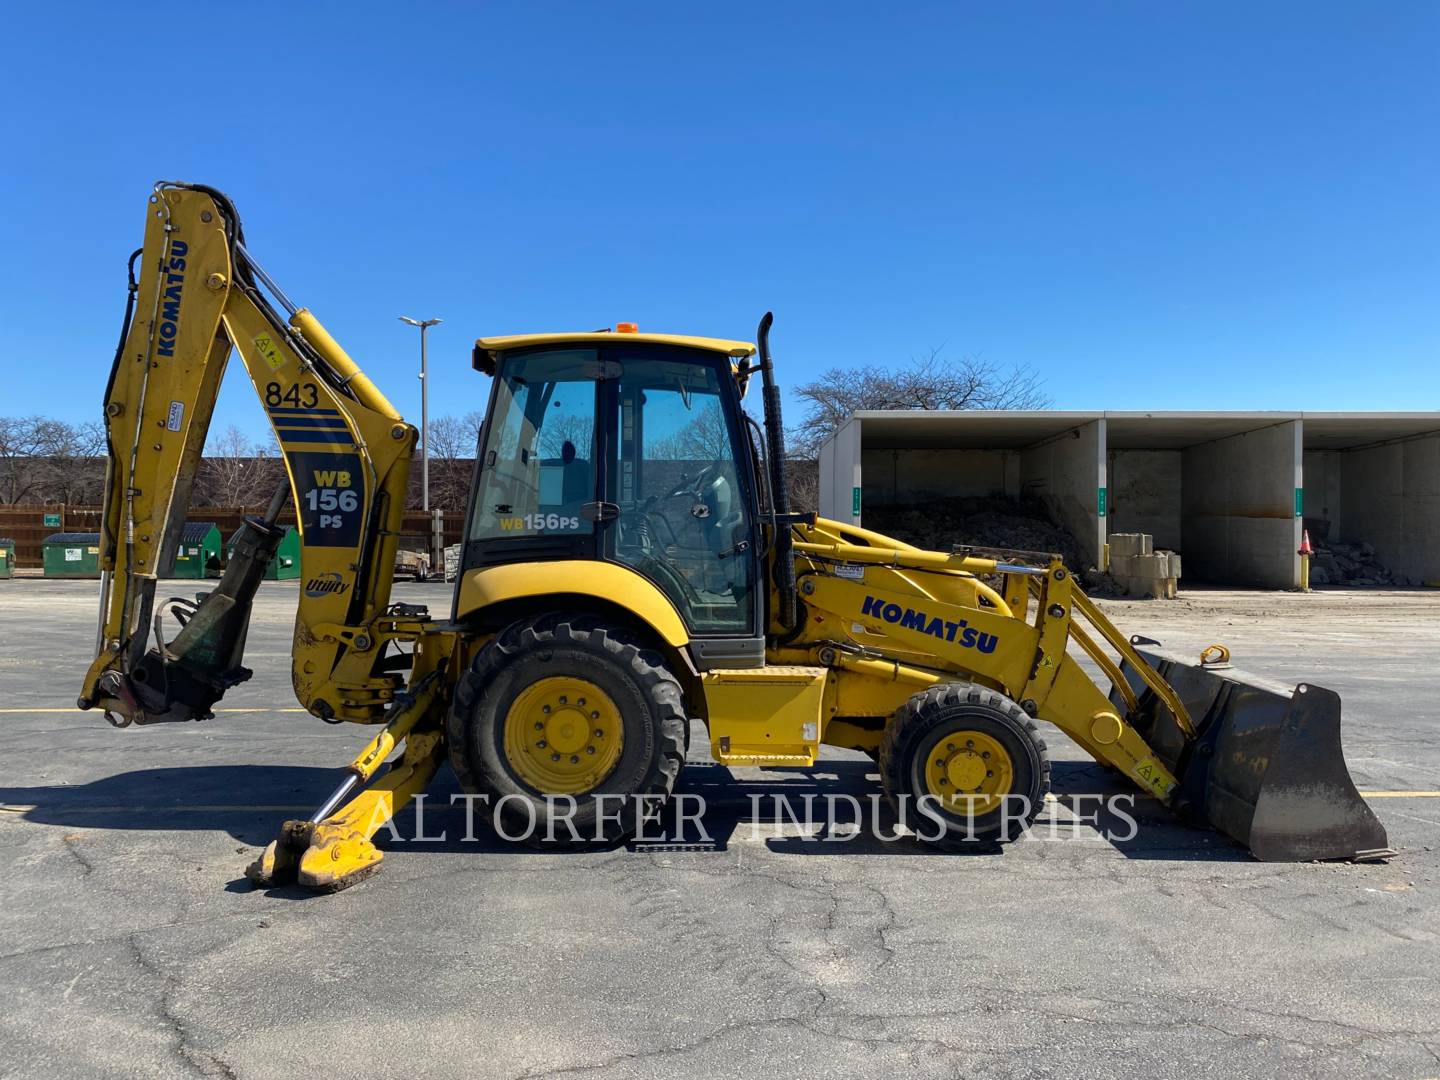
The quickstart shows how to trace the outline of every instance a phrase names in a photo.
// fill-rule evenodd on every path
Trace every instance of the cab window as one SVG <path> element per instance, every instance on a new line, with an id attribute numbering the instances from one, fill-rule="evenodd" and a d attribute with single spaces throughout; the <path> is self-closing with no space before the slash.
<path id="1" fill-rule="evenodd" d="M 596 404 L 595 349 L 583 349 L 507 357 L 500 373 L 481 462 L 470 532 L 471 540 L 557 536 L 581 536 L 593 533 L 594 525 L 582 509 L 596 497 L 596 444 L 594 428 Z"/>

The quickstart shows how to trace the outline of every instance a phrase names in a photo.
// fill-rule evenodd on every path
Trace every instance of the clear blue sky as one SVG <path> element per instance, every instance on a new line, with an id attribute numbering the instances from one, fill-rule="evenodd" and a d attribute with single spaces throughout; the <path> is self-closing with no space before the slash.
<path id="1" fill-rule="evenodd" d="M 396 315 L 445 318 L 431 336 L 434 413 L 480 408 L 485 380 L 468 368 L 469 345 L 477 335 L 638 322 L 644 329 L 750 337 L 759 314 L 773 307 L 782 380 L 792 386 L 828 366 L 899 361 L 935 346 L 1037 368 L 1061 408 L 1440 408 L 1440 4 L 1293 3 L 1065 4 L 602 4 L 291 4 L 275 6 L 24 4 L 7 9 L 0 251 L 4 251 L 2 413 L 96 418 L 121 313 L 124 258 L 139 241 L 148 186 L 160 177 L 211 183 L 235 197 L 254 253 L 297 301 L 312 308 L 411 418 L 418 418 L 415 334 Z M 234 362 L 218 419 L 259 433 L 264 421 Z"/>

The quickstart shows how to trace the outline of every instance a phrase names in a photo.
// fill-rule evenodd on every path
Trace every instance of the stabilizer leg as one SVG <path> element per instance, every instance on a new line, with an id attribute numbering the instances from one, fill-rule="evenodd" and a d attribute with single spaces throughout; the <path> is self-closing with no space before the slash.
<path id="1" fill-rule="evenodd" d="M 439 729 L 413 730 L 433 707 L 441 680 L 437 671 L 420 681 L 410 699 L 398 707 L 391 722 L 373 739 L 351 765 L 346 780 L 309 821 L 287 821 L 279 836 L 244 873 L 258 887 L 295 882 L 318 891 L 337 891 L 359 882 L 377 870 L 383 854 L 371 841 L 373 835 L 430 783 L 442 760 L 444 745 Z M 401 741 L 405 741 L 403 756 L 368 787 L 364 787 Z M 363 786 L 348 802 L 343 801 Z"/>
<path id="2" fill-rule="evenodd" d="M 368 877 L 378 868 L 383 853 L 370 841 L 373 834 L 427 786 L 442 761 L 442 741 L 438 731 L 412 735 L 407 739 L 404 757 L 372 786 L 359 794 L 337 814 L 316 826 L 306 849 L 300 857 L 297 878 L 299 884 L 320 891 L 338 891 Z"/>

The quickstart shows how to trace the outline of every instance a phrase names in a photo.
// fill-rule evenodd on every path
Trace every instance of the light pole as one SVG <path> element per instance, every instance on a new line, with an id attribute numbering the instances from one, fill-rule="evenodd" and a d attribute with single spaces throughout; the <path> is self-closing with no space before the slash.
<path id="1" fill-rule="evenodd" d="M 420 329 L 421 363 L 419 378 L 421 382 L 421 424 L 422 490 L 422 509 L 429 511 L 428 488 L 428 390 L 426 344 L 426 332 L 428 328 L 443 321 L 438 318 L 419 320 L 406 316 L 399 316 L 401 321 Z"/>

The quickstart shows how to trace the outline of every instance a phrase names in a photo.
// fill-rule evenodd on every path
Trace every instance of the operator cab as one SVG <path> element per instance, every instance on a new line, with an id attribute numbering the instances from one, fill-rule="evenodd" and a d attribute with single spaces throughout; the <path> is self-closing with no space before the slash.
<path id="1" fill-rule="evenodd" d="M 655 584 L 673 603 L 693 637 L 755 643 L 738 651 L 763 654 L 759 516 L 754 453 L 741 408 L 735 366 L 756 351 L 746 342 L 631 332 L 534 335 L 480 340 L 475 351 L 475 367 L 495 377 L 482 431 L 463 561 L 465 569 L 548 559 L 602 559 L 630 567 Z M 716 640 L 710 653 L 734 655 Z"/>

